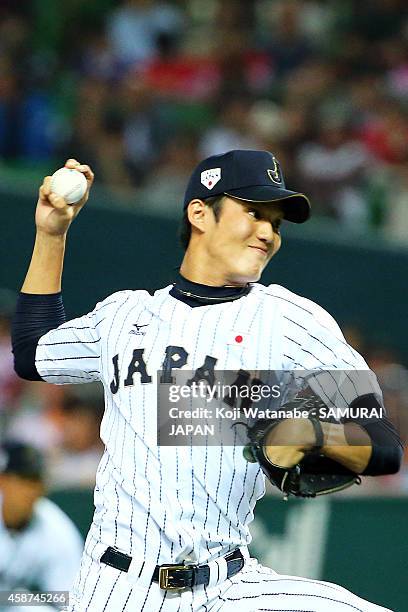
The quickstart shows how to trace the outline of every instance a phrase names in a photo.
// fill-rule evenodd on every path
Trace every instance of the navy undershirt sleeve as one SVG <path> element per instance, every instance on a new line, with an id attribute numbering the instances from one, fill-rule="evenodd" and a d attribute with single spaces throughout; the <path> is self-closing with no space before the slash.
<path id="1" fill-rule="evenodd" d="M 385 417 L 380 421 L 361 425 L 367 432 L 371 439 L 372 447 L 372 453 L 369 462 L 362 475 L 368 475 L 373 476 L 397 473 L 400 469 L 403 456 L 403 447 L 399 436 L 393 425 L 389 419 Z"/>
<path id="2" fill-rule="evenodd" d="M 20 293 L 12 323 L 12 348 L 14 356 L 14 367 L 16 372 L 21 378 L 39 381 L 43 380 L 36 369 L 35 362 L 35 355 L 39 339 L 47 332 L 57 327 L 66 321 L 65 313 L 61 293 L 42 295 Z"/>
<path id="3" fill-rule="evenodd" d="M 372 446 L 372 453 L 369 462 L 362 475 L 366 475 L 375 476 L 395 473 L 399 471 L 403 456 L 403 446 L 399 435 L 391 421 L 385 415 L 380 419 L 352 419 L 352 421 L 357 423 L 367 432 L 370 437 Z M 374 394 L 368 394 L 355 399 L 350 405 L 351 408 L 359 406 L 363 406 L 370 409 L 381 409 L 381 405 L 377 398 Z"/>

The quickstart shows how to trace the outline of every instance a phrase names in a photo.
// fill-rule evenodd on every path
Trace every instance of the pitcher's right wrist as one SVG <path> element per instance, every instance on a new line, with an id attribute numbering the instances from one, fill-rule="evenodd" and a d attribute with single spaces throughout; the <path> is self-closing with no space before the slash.
<path id="1" fill-rule="evenodd" d="M 65 243 L 69 227 L 60 233 L 54 233 L 37 227 L 36 232 L 36 239 L 45 242 L 49 242 L 50 246 L 52 244 Z"/>

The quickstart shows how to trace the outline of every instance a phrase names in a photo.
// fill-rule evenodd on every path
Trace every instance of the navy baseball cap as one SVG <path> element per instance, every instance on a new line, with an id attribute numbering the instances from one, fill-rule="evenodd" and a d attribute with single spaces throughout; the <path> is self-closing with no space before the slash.
<path id="1" fill-rule="evenodd" d="M 32 480 L 43 480 L 45 469 L 44 459 L 42 453 L 37 449 L 27 444 L 16 441 L 10 441 L 3 443 L 0 447 L 0 473 L 8 473 Z"/>
<path id="2" fill-rule="evenodd" d="M 233 150 L 226 153 L 209 157 L 204 160 L 196 167 L 191 176 L 186 191 L 184 201 L 184 209 L 186 209 L 190 201 L 196 198 L 205 199 L 213 196 L 226 195 L 248 202 L 268 203 L 283 202 L 284 219 L 297 223 L 303 223 L 310 217 L 310 204 L 308 198 L 303 194 L 286 189 L 282 172 L 278 160 L 269 151 L 247 150 Z"/>

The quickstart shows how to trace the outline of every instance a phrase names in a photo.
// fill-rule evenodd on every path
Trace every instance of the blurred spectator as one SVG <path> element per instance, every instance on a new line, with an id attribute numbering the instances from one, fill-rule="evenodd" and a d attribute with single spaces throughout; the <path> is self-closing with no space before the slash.
<path id="1" fill-rule="evenodd" d="M 78 62 L 80 70 L 83 75 L 92 79 L 108 82 L 112 82 L 117 79 L 120 68 L 119 63 L 115 56 L 111 45 L 105 33 L 98 29 L 88 32 L 86 40 L 84 44 L 80 58 L 78 58 Z"/>
<path id="2" fill-rule="evenodd" d="M 367 41 L 374 42 L 389 38 L 400 32 L 402 28 L 406 23 L 408 11 L 405 0 L 366 0 L 364 4 L 357 0 L 353 0 L 351 4 L 348 27 Z"/>
<path id="3" fill-rule="evenodd" d="M 154 162 L 158 156 L 159 152 L 160 117 L 155 102 L 153 91 L 142 83 L 136 80 L 126 79 L 122 84 L 122 105 L 118 110 L 123 112 L 123 135 L 124 155 L 133 179 L 134 184 L 139 185 L 150 171 Z"/>
<path id="4" fill-rule="evenodd" d="M 108 18 L 107 25 L 107 31 L 114 53 L 120 64 L 127 67 L 149 59 L 155 56 L 157 52 L 157 42 L 159 35 L 165 33 L 176 37 L 180 36 L 183 29 L 184 19 L 182 11 L 172 4 L 158 0 L 125 0 L 119 8 L 115 9 Z"/>
<path id="5" fill-rule="evenodd" d="M 385 76 L 385 81 L 390 94 L 402 102 L 407 102 L 408 98 L 408 37 L 404 40 L 394 40 L 390 41 L 388 49 L 388 71 Z"/>
<path id="6" fill-rule="evenodd" d="M 159 213 L 164 216 L 175 217 L 179 215 L 180 207 L 184 197 L 185 187 L 192 171 L 198 162 L 196 139 L 191 134 L 180 135 L 174 140 L 169 142 L 156 165 L 143 189 L 139 191 L 140 209 L 144 210 L 150 214 Z"/>
<path id="7" fill-rule="evenodd" d="M 194 54 L 180 48 L 177 40 L 167 34 L 161 34 L 157 40 L 158 52 L 155 57 L 139 66 L 136 70 L 135 78 L 140 78 L 154 92 L 156 96 L 170 103 L 174 101 L 183 102 L 198 102 L 209 101 L 215 95 L 220 86 L 220 75 L 216 60 L 207 54 Z"/>
<path id="8" fill-rule="evenodd" d="M 387 206 L 384 216 L 384 225 L 387 235 L 402 242 L 407 241 L 408 231 L 408 161 L 394 169 L 393 174 L 389 178 L 387 185 L 384 185 L 383 193 Z M 391 181 L 393 188 L 391 195 L 387 188 Z"/>
<path id="9" fill-rule="evenodd" d="M 316 105 L 320 105 L 325 100 L 330 98 L 336 90 L 338 84 L 337 79 L 337 68 L 335 64 L 322 58 L 317 59 L 311 59 L 292 71 L 290 77 L 284 83 L 283 92 L 285 105 L 289 103 L 293 106 L 300 103 L 308 110 L 316 109 Z"/>
<path id="10" fill-rule="evenodd" d="M 74 151 L 77 159 L 86 159 L 89 164 L 94 168 L 96 174 L 99 173 L 98 159 L 101 151 L 100 140 L 103 134 L 103 120 L 106 108 L 110 101 L 109 88 L 108 84 L 104 81 L 100 79 L 90 77 L 82 80 L 78 88 L 76 96 L 80 111 L 74 116 L 71 127 L 71 132 L 66 142 L 61 144 L 61 156 L 67 158 L 72 156 Z M 103 181 L 104 177 L 100 177 Z"/>
<path id="11" fill-rule="evenodd" d="M 42 455 L 32 447 L 9 440 L 0 447 L 0 587 L 1 591 L 34 590 L 43 591 L 69 591 L 79 566 L 83 546 L 80 534 L 72 522 L 52 501 L 45 499 L 44 472 L 44 464 Z M 44 606 L 47 610 L 58 608 Z M 1 610 L 13 610 L 10 606 Z"/>
<path id="12" fill-rule="evenodd" d="M 345 90 L 349 97 L 350 110 L 352 114 L 353 125 L 357 133 L 362 130 L 362 126 L 370 123 L 376 116 L 379 108 L 383 103 L 384 95 L 381 80 L 379 74 L 367 73 L 369 74 L 360 75 L 353 77 L 349 83 L 349 88 Z"/>
<path id="13" fill-rule="evenodd" d="M 22 392 L 16 405 L 16 409 L 9 416 L 6 429 L 6 437 L 34 446 L 42 452 L 46 453 L 59 443 L 61 426 L 60 406 L 66 391 L 65 387 L 49 385 L 39 382 L 24 381 Z"/>
<path id="14" fill-rule="evenodd" d="M 255 138 L 251 129 L 249 113 L 251 105 L 251 100 L 247 97 L 242 96 L 220 101 L 217 117 L 213 125 L 204 133 L 199 146 L 201 158 L 222 153 L 234 149 L 258 149 L 260 143 Z"/>
<path id="15" fill-rule="evenodd" d="M 367 224 L 368 212 L 365 199 L 362 193 L 363 181 L 369 162 L 369 157 L 364 147 L 354 138 L 346 121 L 337 116 L 329 118 L 321 123 L 317 141 L 307 143 L 300 147 L 297 160 L 297 165 L 300 177 L 304 185 L 303 189 L 310 197 L 321 213 L 335 216 L 346 224 L 363 227 Z"/>
<path id="16" fill-rule="evenodd" d="M 219 3 L 218 10 L 212 23 L 212 28 L 209 34 L 214 42 L 213 51 L 213 57 L 218 69 L 220 85 L 218 94 L 220 98 L 237 97 L 248 92 L 260 94 L 266 93 L 271 84 L 273 75 L 273 67 L 267 50 L 251 43 L 252 3 L 240 3 L 231 1 Z"/>
<path id="17" fill-rule="evenodd" d="M 408 118 L 406 110 L 400 104 L 390 101 L 384 101 L 380 107 L 376 109 L 376 113 L 366 123 L 362 128 L 360 137 L 369 152 L 379 161 L 394 164 L 408 161 Z"/>
<path id="18" fill-rule="evenodd" d="M 86 388 L 67 392 L 62 401 L 61 407 L 60 436 L 59 444 L 49 451 L 47 462 L 48 483 L 51 488 L 82 487 L 92 488 L 95 483 L 96 470 L 103 452 L 103 444 L 100 439 L 100 427 L 104 410 L 104 402 L 100 390 L 94 385 L 87 385 Z"/>
<path id="19" fill-rule="evenodd" d="M 281 79 L 286 77 L 289 73 L 298 68 L 306 62 L 313 56 L 314 52 L 312 41 L 305 34 L 301 27 L 302 21 L 302 10 L 305 4 L 296 0 L 286 0 L 271 4 L 271 13 L 273 17 L 273 23 L 268 42 L 266 48 L 273 64 L 275 72 L 276 79 Z"/>
<path id="20" fill-rule="evenodd" d="M 37 64 L 35 54 L 30 47 L 30 27 L 27 18 L 13 11 L 6 11 L 0 20 L 0 155 L 9 160 L 24 159 L 28 161 L 50 158 L 54 148 L 52 128 L 55 120 L 55 113 L 52 101 L 47 88 L 47 80 L 52 75 L 52 62 Z"/>
<path id="21" fill-rule="evenodd" d="M 12 62 L 6 57 L 0 57 L 0 155 L 6 160 L 15 159 L 19 154 L 19 139 L 15 137 L 19 130 L 19 109 L 20 97 L 19 86 L 17 76 L 14 72 Z"/>
<path id="22" fill-rule="evenodd" d="M 11 338 L 10 334 L 11 324 L 11 319 L 15 309 L 16 296 L 14 292 L 6 289 L 0 289 L 0 414 L 11 411 L 16 408 L 16 403 L 19 396 L 24 385 L 22 380 L 18 378 L 14 371 L 13 356 L 11 350 Z M 2 429 L 0 425 L 0 434 Z"/>
<path id="23" fill-rule="evenodd" d="M 27 7 L 19 6 L 14 3 L 9 3 L 9 7 L 3 0 L 0 7 L 0 49 L 3 57 L 8 56 L 19 60 L 23 58 L 26 50 L 29 27 L 27 17 L 28 12 Z"/>

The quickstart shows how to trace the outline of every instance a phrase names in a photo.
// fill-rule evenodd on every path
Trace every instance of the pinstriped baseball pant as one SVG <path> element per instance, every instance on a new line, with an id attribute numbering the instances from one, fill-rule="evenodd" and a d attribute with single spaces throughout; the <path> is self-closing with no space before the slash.
<path id="1" fill-rule="evenodd" d="M 69 612 L 265 612 L 392 612 L 388 609 L 365 601 L 340 586 L 330 583 L 298 577 L 281 575 L 261 565 L 254 559 L 247 560 L 244 567 L 239 573 L 217 585 L 210 587 L 201 586 L 178 593 L 161 590 L 156 583 L 141 585 L 139 581 L 133 582 L 131 575 L 93 560 L 85 554 L 83 560 L 80 574 L 71 597 Z"/>

